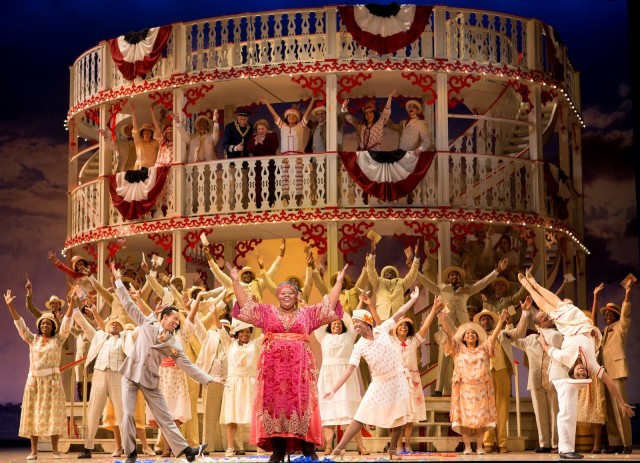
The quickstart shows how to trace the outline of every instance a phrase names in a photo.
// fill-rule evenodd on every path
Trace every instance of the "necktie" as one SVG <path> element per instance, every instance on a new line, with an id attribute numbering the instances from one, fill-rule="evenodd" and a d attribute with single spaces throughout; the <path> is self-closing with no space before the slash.
<path id="1" fill-rule="evenodd" d="M 162 343 L 166 341 L 169 336 L 169 335 L 168 331 L 163 329 L 160 333 L 158 337 L 158 342 Z"/>

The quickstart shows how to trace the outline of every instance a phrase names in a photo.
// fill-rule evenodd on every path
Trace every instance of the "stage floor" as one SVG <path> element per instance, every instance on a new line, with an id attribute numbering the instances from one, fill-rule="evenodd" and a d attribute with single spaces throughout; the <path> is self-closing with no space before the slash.
<path id="1" fill-rule="evenodd" d="M 507 454 L 489 454 L 482 456 L 474 454 L 467 456 L 457 453 L 438 453 L 438 452 L 408 455 L 402 459 L 406 461 L 493 461 L 558 461 L 558 454 L 539 455 L 531 451 L 526 452 L 514 452 Z M 216 452 L 197 461 L 205 463 L 220 462 L 251 462 L 255 463 L 268 461 L 268 455 L 258 456 L 250 454 L 244 457 L 224 458 L 224 454 Z M 17 462 L 24 463 L 29 452 L 29 448 L 11 448 L 7 449 L 0 449 L 0 463 L 12 463 Z M 584 461 L 609 461 L 613 460 L 628 461 L 640 461 L 640 449 L 635 448 L 633 454 L 627 455 L 600 455 L 584 454 Z M 67 454 L 63 454 L 61 459 L 53 459 L 51 452 L 39 452 L 37 461 L 45 461 L 53 463 L 78 462 L 78 452 L 71 452 Z M 384 454 L 374 454 L 364 457 L 360 456 L 355 452 L 348 452 L 345 456 L 345 461 L 355 461 L 371 462 L 388 460 L 388 456 Z M 171 463 L 180 461 L 186 463 L 186 459 L 140 456 L 138 463 L 166 462 Z M 100 463 L 105 462 L 124 462 L 124 458 L 115 458 L 103 453 L 94 453 L 92 459 L 83 461 Z M 298 455 L 291 455 L 291 463 L 302 457 Z M 321 461 L 325 457 L 320 455 Z"/>

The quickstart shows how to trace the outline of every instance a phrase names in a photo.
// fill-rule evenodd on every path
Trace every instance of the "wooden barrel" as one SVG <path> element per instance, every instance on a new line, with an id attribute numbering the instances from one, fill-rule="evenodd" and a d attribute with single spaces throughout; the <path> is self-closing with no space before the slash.
<path id="1" fill-rule="evenodd" d="M 593 449 L 594 439 L 592 428 L 590 423 L 582 423 L 578 422 L 576 429 L 575 450 L 578 453 L 588 453 Z"/>

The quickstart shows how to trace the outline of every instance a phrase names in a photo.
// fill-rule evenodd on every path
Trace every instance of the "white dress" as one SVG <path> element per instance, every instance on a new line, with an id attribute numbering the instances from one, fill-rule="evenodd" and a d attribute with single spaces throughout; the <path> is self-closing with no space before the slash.
<path id="1" fill-rule="evenodd" d="M 408 337 L 404 343 L 395 337 L 392 338 L 395 348 L 402 358 L 402 362 L 410 390 L 413 412 L 413 422 L 416 423 L 426 420 L 426 409 L 420 373 L 418 365 L 418 350 L 424 340 L 417 332 L 416 335 Z"/>
<path id="2" fill-rule="evenodd" d="M 394 326 L 396 322 L 391 317 L 378 327 L 373 329 L 374 340 L 368 340 L 363 337 L 355 344 L 349 363 L 357 367 L 361 358 L 365 359 L 370 369 L 372 380 L 354 417 L 359 422 L 384 428 L 395 428 L 413 420 L 413 411 L 411 406 L 410 393 L 400 355 L 394 347 L 394 343 L 389 332 Z"/>
<path id="3" fill-rule="evenodd" d="M 226 386 L 223 393 L 220 423 L 225 424 L 233 423 L 240 424 L 250 424 L 252 419 L 254 390 L 257 373 L 257 367 L 262 339 L 262 335 L 242 345 L 235 339 L 231 338 L 225 331 L 220 337 L 227 353 L 227 362 L 228 368 Z"/>
<path id="4" fill-rule="evenodd" d="M 334 395 L 329 401 L 322 399 L 324 393 L 330 391 L 347 367 L 354 347 L 354 342 L 357 335 L 354 330 L 349 316 L 345 313 L 343 317 L 347 330 L 338 335 L 326 332 L 326 324 L 313 332 L 321 345 L 322 355 L 322 362 L 318 379 L 318 387 L 320 400 L 319 404 L 322 426 L 348 425 L 355 415 L 361 400 L 361 387 L 357 372 L 351 375 L 346 382 Z"/>

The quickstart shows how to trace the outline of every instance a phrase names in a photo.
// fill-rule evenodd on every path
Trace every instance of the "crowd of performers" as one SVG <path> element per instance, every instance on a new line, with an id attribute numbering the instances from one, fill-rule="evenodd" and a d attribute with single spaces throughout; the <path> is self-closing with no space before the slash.
<path id="1" fill-rule="evenodd" d="M 190 462 L 208 450 L 225 450 L 226 458 L 244 454 L 243 439 L 237 434 L 242 425 L 250 425 L 249 441 L 261 452 L 272 452 L 269 461 L 284 461 L 286 454 L 299 451 L 314 461 L 320 448 L 334 460 L 343 458 L 348 443 L 355 438 L 359 454 L 368 454 L 361 433 L 364 424 L 389 430 L 389 457 L 411 450 L 412 425 L 426 420 L 425 399 L 420 375 L 421 345 L 429 341 L 429 329 L 434 320 L 439 328 L 433 339 L 440 347 L 439 395 L 450 395 L 452 429 L 462 436 L 464 454 L 476 453 L 508 452 L 507 426 L 514 364 L 512 346 L 526 351 L 529 370 L 528 382 L 538 427 L 539 453 L 557 451 L 562 459 L 583 458 L 574 450 L 577 421 L 592 422 L 597 429 L 593 452 L 601 451 L 600 433 L 606 421 L 609 449 L 632 452 L 630 417 L 635 413 L 626 400 L 627 363 L 624 350 L 630 322 L 629 284 L 621 307 L 612 302 L 601 308 L 607 326 L 601 331 L 597 328 L 598 296 L 604 285 L 595 289 L 592 317 L 536 282 L 529 268 L 513 275 L 521 286 L 517 293 L 504 292 L 511 286 L 509 257 L 498 255 L 488 273 L 472 283 L 463 267 L 451 266 L 444 270 L 441 284 L 434 283 L 421 267 L 418 246 L 408 256 L 405 276 L 393 265 L 377 270 L 375 240 L 355 283 L 347 276 L 347 266 L 326 280 L 311 253 L 296 257 L 307 261 L 305 277 L 291 277 L 277 285 L 273 280 L 285 260 L 286 243 L 283 239 L 279 255 L 267 270 L 263 258 L 258 258 L 259 271 L 216 263 L 206 246 L 202 248 L 217 284 L 211 291 L 200 285 L 187 287 L 184 276 L 168 276 L 159 271 L 157 260 L 143 258 L 138 270 L 110 266 L 111 288 L 101 285 L 94 276 L 95 265 L 76 255 L 69 268 L 50 252 L 52 262 L 75 279 L 66 301 L 51 295 L 42 312 L 33 305 L 31 282 L 27 281 L 26 306 L 37 320 L 35 334 L 15 308 L 15 295 L 8 289 L 4 297 L 19 334 L 29 345 L 30 366 L 23 399 L 19 436 L 32 439 L 29 460 L 37 459 L 39 437 L 51 438 L 54 457 L 59 458 L 58 439 L 67 433 L 66 401 L 60 370 L 62 352 L 69 336 L 76 338 L 76 359 L 87 358 L 78 368 L 91 384 L 83 450 L 78 458 L 91 458 L 99 424 L 115 432 L 115 456 L 126 455 L 128 463 L 136 462 L 139 438 L 143 454 L 184 457 Z M 436 297 L 420 323 L 415 305 L 421 292 L 430 292 Z M 146 441 L 145 426 L 160 428 L 154 450 Z M 319 343 L 323 359 L 318 370 L 312 349 L 313 342 Z M 196 404 L 203 397 L 203 430 L 199 429 Z M 467 306 L 480 295 L 483 308 L 475 313 Z M 313 284 L 322 296 L 320 301 L 308 302 Z M 277 305 L 263 303 L 264 292 L 274 293 Z M 95 307 L 95 294 L 100 294 L 105 307 Z M 513 317 L 506 304 L 520 304 Z M 336 440 L 336 427 L 345 426 L 341 439 Z M 221 425 L 226 425 L 226 437 L 221 436 Z"/>

